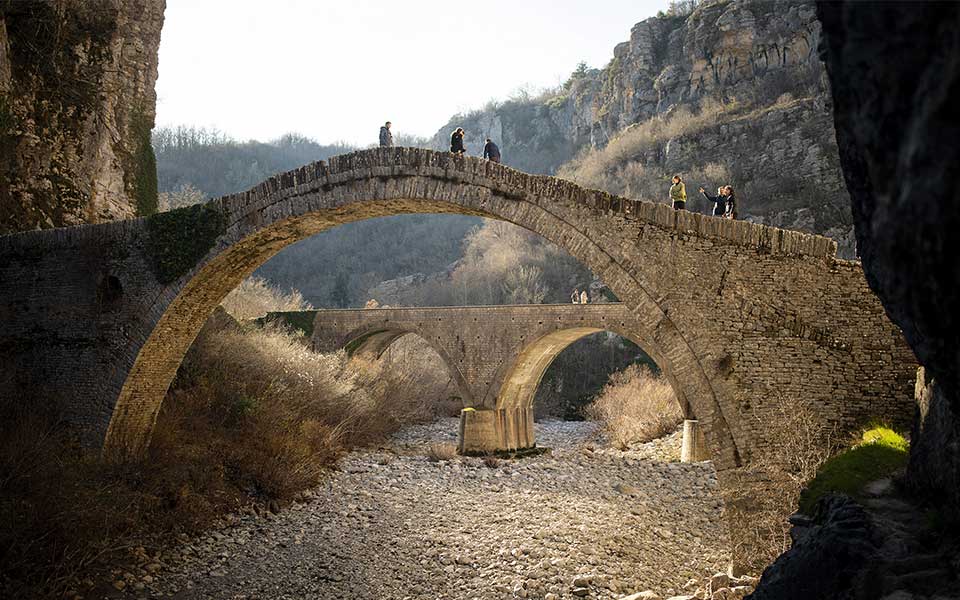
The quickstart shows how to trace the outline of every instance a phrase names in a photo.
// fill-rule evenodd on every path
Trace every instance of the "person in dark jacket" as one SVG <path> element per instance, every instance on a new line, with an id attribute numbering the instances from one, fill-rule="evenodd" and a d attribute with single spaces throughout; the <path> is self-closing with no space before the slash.
<path id="1" fill-rule="evenodd" d="M 490 138 L 486 138 L 486 142 L 483 151 L 483 157 L 496 163 L 500 163 L 501 159 L 500 151 L 498 147 Z"/>
<path id="2" fill-rule="evenodd" d="M 724 188 L 726 201 L 725 202 L 725 209 L 723 217 L 729 219 L 737 219 L 737 213 L 734 192 L 734 188 L 730 185 L 726 185 Z"/>
<path id="3" fill-rule="evenodd" d="M 379 136 L 379 143 L 380 147 L 391 147 L 394 145 L 393 138 L 392 134 L 390 130 L 392 123 L 387 121 L 384 126 L 381 126 Z"/>
<path id="4" fill-rule="evenodd" d="M 732 196 L 733 187 L 729 186 L 723 186 L 717 189 L 717 196 L 712 196 L 702 187 L 699 188 L 700 193 L 709 201 L 714 202 L 713 216 L 728 218 L 735 218 L 731 216 L 727 216 L 728 212 L 733 215 L 733 204 L 734 200 Z M 728 198 L 728 189 L 730 195 Z M 730 205 L 729 211 L 728 204 Z"/>
<path id="5" fill-rule="evenodd" d="M 464 138 L 464 130 L 458 127 L 451 135 L 451 141 L 450 152 L 457 154 L 464 154 L 465 150 L 463 138 Z"/>

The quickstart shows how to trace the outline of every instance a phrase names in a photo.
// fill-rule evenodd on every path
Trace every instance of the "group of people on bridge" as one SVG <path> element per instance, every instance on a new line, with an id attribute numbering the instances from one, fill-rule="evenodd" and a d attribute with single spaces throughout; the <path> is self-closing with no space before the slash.
<path id="1" fill-rule="evenodd" d="M 462 127 L 458 127 L 451 135 L 450 144 L 450 152 L 456 154 L 466 154 L 464 142 L 464 131 Z M 486 138 L 483 150 L 483 158 L 496 163 L 501 163 L 501 153 L 499 147 L 490 138 Z M 392 123 L 388 121 L 380 128 L 379 143 L 380 147 L 392 147 L 394 144 L 391 129 Z"/>
<path id="2" fill-rule="evenodd" d="M 709 201 L 713 203 L 713 216 L 729 219 L 737 219 L 735 195 L 733 187 L 728 184 L 718 188 L 716 196 L 711 195 L 701 186 L 698 191 Z M 687 195 L 682 177 L 678 174 L 673 176 L 669 194 L 674 210 L 686 210 Z"/>
<path id="3" fill-rule="evenodd" d="M 728 184 L 718 188 L 715 197 L 706 191 L 704 187 L 699 187 L 699 191 L 707 201 L 713 203 L 713 216 L 729 219 L 737 219 L 736 202 L 733 187 Z M 687 195 L 682 176 L 678 174 L 673 176 L 669 192 L 670 200 L 674 209 L 679 210 L 686 210 Z M 458 127 L 451 133 L 450 144 L 450 152 L 461 155 L 466 153 L 464 138 L 465 132 L 462 127 Z M 483 150 L 483 158 L 497 163 L 501 162 L 501 155 L 499 147 L 490 138 L 486 138 Z M 381 147 L 390 147 L 394 145 L 391 129 L 392 123 L 388 121 L 380 128 L 379 143 Z M 576 303 L 587 303 L 576 300 L 572 300 Z"/>

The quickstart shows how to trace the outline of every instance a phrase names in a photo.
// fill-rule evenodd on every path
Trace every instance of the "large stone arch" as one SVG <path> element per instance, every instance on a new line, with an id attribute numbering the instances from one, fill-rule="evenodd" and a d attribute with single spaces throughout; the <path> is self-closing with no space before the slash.
<path id="1" fill-rule="evenodd" d="M 131 221 L 0 236 L 0 358 L 8 370 L 0 380 L 0 393 L 63 404 L 65 418 L 77 426 L 88 445 L 102 445 L 108 456 L 133 457 L 145 450 L 161 401 L 187 348 L 220 300 L 259 265 L 287 245 L 336 225 L 373 217 L 412 213 L 458 213 L 513 222 L 557 244 L 603 279 L 640 323 L 641 337 L 660 350 L 675 379 L 705 382 L 702 395 L 687 397 L 705 429 L 721 482 L 730 481 L 756 455 L 774 452 L 785 432 L 777 421 L 784 407 L 809 407 L 819 416 L 819 426 L 850 430 L 876 414 L 903 425 L 912 420 L 915 359 L 866 283 L 859 263 L 835 259 L 836 244 L 827 238 L 674 210 L 665 205 L 619 198 L 551 177 L 528 175 L 489 161 L 420 149 L 386 147 L 337 157 L 276 176 L 247 192 L 225 197 L 198 207 Z"/>

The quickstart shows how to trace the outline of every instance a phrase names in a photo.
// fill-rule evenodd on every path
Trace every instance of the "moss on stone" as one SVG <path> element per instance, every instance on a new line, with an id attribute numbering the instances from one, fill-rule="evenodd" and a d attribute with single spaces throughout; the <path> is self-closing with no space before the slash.
<path id="1" fill-rule="evenodd" d="M 317 311 L 311 310 L 309 311 L 295 311 L 271 312 L 261 319 L 257 319 L 257 324 L 264 324 L 270 322 L 278 322 L 282 323 L 290 328 L 300 332 L 306 337 L 312 337 L 314 330 L 314 322 Z"/>
<path id="2" fill-rule="evenodd" d="M 906 467 L 909 451 L 909 445 L 905 438 L 888 427 L 876 426 L 864 431 L 861 443 L 829 460 L 820 468 L 816 476 L 802 492 L 799 503 L 800 513 L 811 514 L 817 501 L 827 493 L 840 492 L 856 498 L 860 495 L 865 485 L 875 480 L 890 476 L 899 469 Z"/>
<path id="3" fill-rule="evenodd" d="M 372 336 L 387 331 L 386 329 L 381 329 L 366 333 L 348 342 L 344 347 L 345 352 L 351 357 L 362 345 L 366 341 Z"/>
<path id="4" fill-rule="evenodd" d="M 179 209 L 172 211 L 153 215 L 146 220 L 147 239 L 146 248 L 147 255 L 158 281 L 165 284 L 174 281 L 191 270 L 213 247 L 216 241 L 226 230 L 226 218 L 216 206 L 208 203 Z"/>
<path id="5" fill-rule="evenodd" d="M 151 142 L 152 123 L 147 118 L 142 110 L 137 110 L 131 118 L 131 134 L 135 148 L 131 163 L 125 171 L 128 176 L 133 178 L 132 189 L 138 216 L 149 216 L 157 213 L 158 199 L 158 180 L 155 154 Z"/>

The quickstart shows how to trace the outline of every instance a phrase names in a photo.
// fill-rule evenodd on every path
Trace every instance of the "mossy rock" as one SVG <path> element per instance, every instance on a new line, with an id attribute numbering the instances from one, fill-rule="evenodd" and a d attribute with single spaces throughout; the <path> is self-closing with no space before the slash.
<path id="1" fill-rule="evenodd" d="M 865 485 L 875 480 L 890 476 L 907 465 L 909 444 L 904 437 L 888 427 L 876 426 L 864 432 L 860 443 L 832 458 L 822 465 L 814 479 L 809 482 L 801 494 L 799 504 L 800 513 L 810 514 L 819 499 L 827 493 L 836 492 L 843 493 L 856 498 L 861 494 Z"/>
<path id="2" fill-rule="evenodd" d="M 154 215 L 146 220 L 147 239 L 146 251 L 158 281 L 165 284 L 170 283 L 189 272 L 213 247 L 218 237 L 224 234 L 226 229 L 226 218 L 216 206 L 208 203 L 192 206 Z"/>

